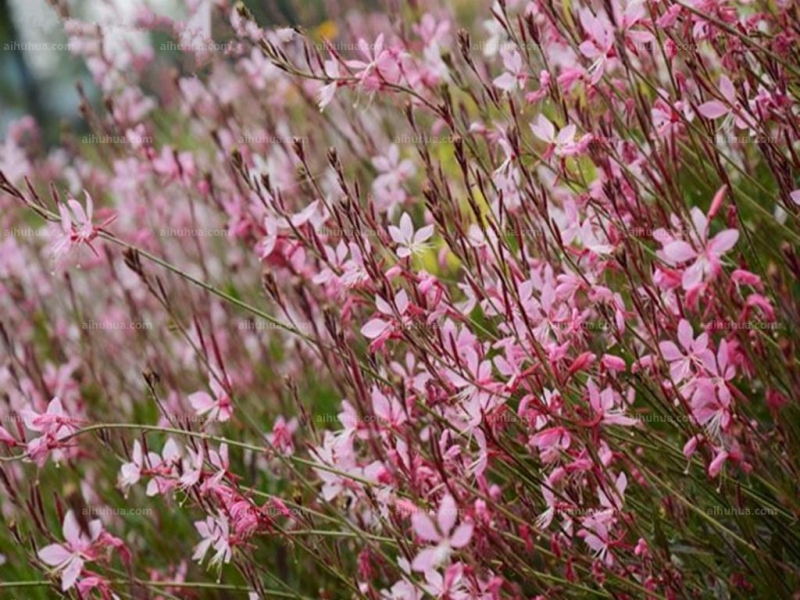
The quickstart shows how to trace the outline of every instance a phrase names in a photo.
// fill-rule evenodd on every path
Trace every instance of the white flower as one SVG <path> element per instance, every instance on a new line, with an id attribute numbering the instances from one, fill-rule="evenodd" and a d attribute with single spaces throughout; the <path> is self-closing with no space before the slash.
<path id="1" fill-rule="evenodd" d="M 389 226 L 389 232 L 392 238 L 399 246 L 397 250 L 397 255 L 401 258 L 405 258 L 413 254 L 417 254 L 429 246 L 425 242 L 434 234 L 434 226 L 430 225 L 424 226 L 415 233 L 413 224 L 408 213 L 404 213 L 400 221 L 400 227 Z"/>

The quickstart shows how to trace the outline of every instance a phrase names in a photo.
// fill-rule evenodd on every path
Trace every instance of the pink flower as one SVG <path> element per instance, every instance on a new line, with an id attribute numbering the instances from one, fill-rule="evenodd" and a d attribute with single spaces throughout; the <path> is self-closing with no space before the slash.
<path id="1" fill-rule="evenodd" d="M 578 534 L 594 552 L 596 558 L 602 561 L 607 565 L 613 565 L 614 559 L 611 548 L 613 542 L 606 522 L 590 520 L 585 529 L 581 530 Z"/>
<path id="2" fill-rule="evenodd" d="M 89 537 L 81 531 L 74 513 L 71 509 L 65 514 L 62 531 L 66 544 L 51 544 L 39 550 L 38 557 L 46 564 L 61 572 L 62 582 L 62 591 L 66 591 L 74 586 L 81 572 L 86 561 L 91 561 L 97 559 L 97 553 L 93 546 L 99 539 L 104 530 L 100 520 L 94 520 L 89 523 Z"/>
<path id="3" fill-rule="evenodd" d="M 219 451 L 209 450 L 209 461 L 213 467 L 217 468 L 217 472 L 211 477 L 205 480 L 201 486 L 201 492 L 205 494 L 215 492 L 221 492 L 223 487 L 222 482 L 230 468 L 228 446 L 226 443 L 221 443 Z"/>
<path id="4" fill-rule="evenodd" d="M 518 89 L 524 89 L 526 85 L 528 77 L 524 67 L 522 57 L 518 51 L 513 48 L 505 47 L 500 50 L 502 56 L 505 69 L 504 73 L 493 80 L 493 84 L 504 91 L 510 93 Z"/>
<path id="5" fill-rule="evenodd" d="M 196 173 L 196 169 L 194 159 L 190 152 L 180 152 L 166 145 L 162 149 L 160 155 L 156 156 L 152 159 L 153 170 L 157 173 L 164 176 L 170 181 L 175 180 L 188 184 Z"/>
<path id="6" fill-rule="evenodd" d="M 741 103 L 736 98 L 736 92 L 732 82 L 725 74 L 720 77 L 720 92 L 725 101 L 714 100 L 706 102 L 698 106 L 698 112 L 703 116 L 710 119 L 715 120 L 721 117 L 725 116 L 733 120 L 739 129 L 744 129 L 753 128 L 755 125 L 750 117 L 745 113 Z"/>
<path id="7" fill-rule="evenodd" d="M 205 521 L 198 521 L 194 523 L 195 527 L 203 540 L 195 546 L 192 559 L 202 563 L 209 549 L 213 548 L 216 552 L 210 561 L 209 566 L 214 566 L 221 568 L 223 563 L 228 564 L 232 557 L 229 521 L 223 514 L 216 517 L 210 516 L 206 517 Z"/>
<path id="8" fill-rule="evenodd" d="M 535 136 L 549 145 L 547 153 L 553 152 L 558 156 L 567 156 L 575 154 L 581 151 L 591 136 L 585 136 L 580 140 L 576 142 L 574 138 L 577 131 L 575 124 L 568 124 L 556 134 L 554 125 L 541 113 L 537 118 L 536 122 L 531 124 L 530 127 Z"/>
<path id="9" fill-rule="evenodd" d="M 380 174 L 373 180 L 372 188 L 378 208 L 383 212 L 390 211 L 397 205 L 405 201 L 406 195 L 402 185 L 409 177 L 413 176 L 416 170 L 413 161 L 406 159 L 401 160 L 399 148 L 396 144 L 391 144 L 388 148 L 385 155 L 373 158 L 372 163 Z"/>
<path id="10" fill-rule="evenodd" d="M 332 100 L 336 91 L 341 84 L 338 80 L 341 76 L 339 68 L 339 63 L 335 60 L 326 60 L 323 66 L 326 76 L 333 81 L 323 86 L 318 93 L 318 107 L 322 112 Z"/>
<path id="11" fill-rule="evenodd" d="M 265 436 L 269 444 L 276 450 L 286 455 L 292 455 L 294 452 L 294 447 L 293 436 L 298 427 L 298 420 L 294 417 L 287 421 L 283 416 L 278 416 L 273 425 L 272 432 Z"/>
<path id="12" fill-rule="evenodd" d="M 466 587 L 463 575 L 464 567 L 462 563 L 457 563 L 445 569 L 444 574 L 432 569 L 425 572 L 425 578 L 426 582 L 423 586 L 424 590 L 434 598 L 440 598 L 465 599 L 475 597 L 480 597 L 470 593 Z M 479 596 L 485 599 L 489 596 Z"/>
<path id="13" fill-rule="evenodd" d="M 540 431 L 530 438 L 529 443 L 540 451 L 541 459 L 545 462 L 552 462 L 558 458 L 560 451 L 569 449 L 571 442 L 571 437 L 569 431 L 563 427 L 554 427 Z"/>
<path id="14" fill-rule="evenodd" d="M 76 200 L 70 197 L 65 204 L 58 204 L 60 218 L 61 236 L 54 241 L 51 250 L 53 256 L 58 262 L 67 255 L 73 247 L 83 244 L 87 245 L 96 256 L 97 252 L 91 243 L 97 236 L 102 228 L 106 227 L 117 219 L 115 214 L 96 227 L 92 222 L 93 216 L 93 200 L 88 191 L 84 191 L 86 202 L 86 209 Z"/>
<path id="15" fill-rule="evenodd" d="M 402 405 L 396 398 L 386 396 L 377 387 L 373 387 L 371 395 L 373 412 L 378 419 L 378 424 L 385 428 L 393 428 L 397 429 L 406 422 L 407 418 Z"/>
<path id="16" fill-rule="evenodd" d="M 659 342 L 659 347 L 664 357 L 670 364 L 670 374 L 675 383 L 679 384 L 691 376 L 694 368 L 701 368 L 705 362 L 714 360 L 713 354 L 708 348 L 708 334 L 703 333 L 695 339 L 693 335 L 693 330 L 690 322 L 682 318 L 678 327 L 678 338 L 681 348 L 671 341 Z"/>
<path id="17" fill-rule="evenodd" d="M 587 384 L 589 394 L 590 404 L 599 422 L 610 425 L 631 426 L 637 424 L 637 419 L 625 416 L 625 409 L 622 405 L 622 400 L 616 392 L 610 386 L 601 392 L 590 378 Z"/>
<path id="18" fill-rule="evenodd" d="M 181 450 L 173 439 L 169 437 L 162 450 L 162 454 L 160 457 L 154 453 L 149 453 L 147 458 L 150 465 L 150 471 L 154 476 L 148 484 L 146 491 L 147 496 L 153 496 L 167 493 L 177 487 L 178 483 L 177 472 L 177 466 L 181 459 Z"/>
<path id="19" fill-rule="evenodd" d="M 698 380 L 691 401 L 692 414 L 698 422 L 707 429 L 712 436 L 719 437 L 721 432 L 727 431 L 731 418 L 731 393 L 727 383 L 735 377 L 736 370 L 729 357 L 729 345 L 726 341 L 721 340 L 715 361 L 713 353 L 704 354 L 704 364 L 711 377 L 703 377 Z"/>
<path id="20" fill-rule="evenodd" d="M 589 39 L 582 42 L 579 47 L 582 54 L 588 58 L 594 60 L 588 71 L 592 85 L 596 85 L 603 76 L 608 62 L 614 51 L 614 29 L 605 13 L 599 13 L 595 15 L 587 8 L 580 11 L 580 21 Z"/>
<path id="21" fill-rule="evenodd" d="M 49 402 L 46 412 L 39 414 L 32 410 L 22 410 L 20 414 L 26 426 L 29 430 L 52 435 L 56 437 L 61 437 L 72 434 L 78 429 L 77 425 L 80 421 L 67 415 L 64 410 L 60 399 L 56 397 Z"/>
<path id="22" fill-rule="evenodd" d="M 610 511 L 610 514 L 621 509 L 624 502 L 624 497 L 628 482 L 626 474 L 622 471 L 614 481 L 613 493 L 610 497 L 601 487 L 597 490 L 600 503 L 604 511 Z"/>
<path id="23" fill-rule="evenodd" d="M 26 453 L 28 457 L 41 467 L 45 464 L 49 455 L 52 451 L 55 462 L 60 462 L 64 457 L 63 449 L 67 447 L 67 438 L 77 431 L 79 420 L 68 416 L 63 409 L 60 398 L 56 397 L 49 404 L 46 412 L 39 414 L 32 410 L 23 410 L 20 414 L 26 426 L 29 430 L 42 433 L 40 437 L 34 438 L 28 441 Z"/>
<path id="24" fill-rule="evenodd" d="M 361 334 L 373 341 L 372 346 L 377 347 L 381 346 L 393 334 L 396 327 L 401 327 L 407 320 L 405 317 L 410 305 L 407 294 L 405 290 L 401 290 L 396 295 L 394 301 L 394 307 L 381 297 L 376 295 L 376 307 L 381 314 L 389 318 L 375 317 L 365 324 L 361 329 Z"/>
<path id="25" fill-rule="evenodd" d="M 140 480 L 144 466 L 143 459 L 143 451 L 139 440 L 135 440 L 133 445 L 132 462 L 125 463 L 122 465 L 118 479 L 118 486 L 125 491 Z"/>
<path id="26" fill-rule="evenodd" d="M 232 415 L 233 406 L 228 390 L 230 386 L 228 382 L 221 383 L 213 373 L 209 378 L 209 385 L 213 393 L 213 397 L 206 392 L 200 391 L 189 395 L 188 399 L 196 413 L 201 416 L 207 414 L 209 421 L 217 421 L 224 422 L 229 420 Z"/>
<path id="27" fill-rule="evenodd" d="M 709 221 L 698 207 L 692 207 L 691 214 L 693 222 L 698 234 L 693 236 L 695 247 L 682 240 L 671 240 L 664 245 L 660 255 L 671 267 L 694 261 L 683 273 L 682 280 L 682 288 L 687 291 L 693 290 L 708 280 L 713 280 L 721 270 L 721 257 L 734 247 L 739 237 L 739 232 L 734 229 L 726 229 L 719 233 L 712 239 L 708 240 Z"/>
<path id="28" fill-rule="evenodd" d="M 412 517 L 412 524 L 415 532 L 423 541 L 435 543 L 435 546 L 424 549 L 417 555 L 412 564 L 412 569 L 416 571 L 427 572 L 439 566 L 449 558 L 453 550 L 465 547 L 471 541 L 473 530 L 473 523 L 466 522 L 456 527 L 457 511 L 455 501 L 451 495 L 447 494 L 442 499 L 435 521 L 426 513 L 415 513 Z"/>
<path id="29" fill-rule="evenodd" d="M 389 226 L 389 232 L 392 238 L 399 246 L 397 250 L 397 255 L 401 258 L 406 258 L 414 254 L 418 254 L 429 246 L 425 242 L 434 234 L 434 226 L 430 225 L 424 226 L 415 233 L 413 224 L 408 213 L 404 213 L 400 220 L 400 227 Z"/>
<path id="30" fill-rule="evenodd" d="M 728 459 L 730 455 L 728 451 L 722 448 L 719 448 L 713 460 L 709 465 L 707 470 L 709 477 L 714 478 L 718 476 L 722 469 L 726 460 Z"/>
<path id="31" fill-rule="evenodd" d="M 190 446 L 186 448 L 189 456 L 183 458 L 181 470 L 182 474 L 179 481 L 181 489 L 190 488 L 197 484 L 202 477 L 205 458 L 205 452 L 201 445 L 196 453 Z"/>
<path id="32" fill-rule="evenodd" d="M 358 48 L 365 60 L 350 60 L 345 62 L 348 67 L 357 71 L 356 75 L 365 91 L 372 92 L 381 89 L 385 83 L 397 83 L 400 79 L 401 73 L 398 63 L 399 54 L 395 51 L 384 48 L 384 35 L 379 34 L 373 46 L 363 39 L 359 39 Z"/>

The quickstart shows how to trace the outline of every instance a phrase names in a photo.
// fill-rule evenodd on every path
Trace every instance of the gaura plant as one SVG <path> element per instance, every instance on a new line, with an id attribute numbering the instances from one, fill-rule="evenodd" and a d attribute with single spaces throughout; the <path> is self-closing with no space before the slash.
<path id="1" fill-rule="evenodd" d="M 245 6 L 201 0 L 187 3 L 187 20 L 171 20 L 143 3 L 121 37 L 110 33 L 120 22 L 84 22 L 59 2 L 70 51 L 86 62 L 99 98 L 81 86 L 81 118 L 101 147 L 66 129 L 60 147 L 45 149 L 32 117 L 14 122 L 0 151 L 0 268 L 2 561 L 0 583 L 4 595 L 85 598 L 557 599 L 796 598 L 800 583 L 800 350 L 800 226 L 800 11 L 789 0 L 601 0 L 420 3 L 396 2 L 364 9 L 344 3 L 311 28 L 265 26 Z"/>

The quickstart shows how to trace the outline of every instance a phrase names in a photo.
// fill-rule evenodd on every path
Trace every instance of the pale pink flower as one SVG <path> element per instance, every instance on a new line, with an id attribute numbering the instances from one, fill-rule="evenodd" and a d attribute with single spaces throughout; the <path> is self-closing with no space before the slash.
<path id="1" fill-rule="evenodd" d="M 524 89 L 526 85 L 528 77 L 524 66 L 522 57 L 518 51 L 512 47 L 503 47 L 500 52 L 503 59 L 505 69 L 504 73 L 493 80 L 493 84 L 504 91 L 510 93 L 518 89 Z"/>
<path id="2" fill-rule="evenodd" d="M 230 468 L 228 445 L 226 443 L 222 443 L 217 451 L 213 449 L 209 451 L 209 461 L 213 467 L 217 468 L 217 472 L 211 477 L 202 482 L 201 488 L 201 492 L 205 494 L 217 491 L 221 491 L 223 486 L 222 482 Z"/>
<path id="3" fill-rule="evenodd" d="M 227 380 L 223 386 L 214 374 L 209 375 L 209 385 L 212 391 L 213 396 L 204 391 L 199 391 L 189 395 L 188 399 L 193 408 L 198 415 L 207 415 L 209 421 L 218 421 L 225 422 L 231 418 L 233 409 L 233 405 L 228 391 L 229 387 Z"/>
<path id="4" fill-rule="evenodd" d="M 682 240 L 673 240 L 665 243 L 660 255 L 671 266 L 681 265 L 693 261 L 691 265 L 683 272 L 682 281 L 682 288 L 687 291 L 693 290 L 708 280 L 716 277 L 721 270 L 721 257 L 733 248 L 739 238 L 739 232 L 734 229 L 723 230 L 709 241 L 708 236 L 709 220 L 697 207 L 693 207 L 691 211 L 692 220 L 699 236 L 694 236 L 695 247 Z"/>
<path id="5" fill-rule="evenodd" d="M 434 234 L 434 225 L 428 225 L 421 228 L 415 232 L 411 219 L 408 213 L 404 213 L 400 220 L 400 227 L 389 226 L 389 232 L 392 238 L 399 246 L 397 250 L 397 255 L 401 258 L 406 258 L 414 254 L 418 254 L 428 247 L 427 240 Z"/>
<path id="6" fill-rule="evenodd" d="M 179 481 L 181 489 L 190 488 L 199 482 L 202 476 L 205 457 L 204 449 L 201 445 L 196 453 L 190 446 L 186 448 L 189 457 L 182 458 L 182 474 Z"/>
<path id="7" fill-rule="evenodd" d="M 376 296 L 376 309 L 385 317 L 375 317 L 368 322 L 361 328 L 361 332 L 364 336 L 377 342 L 378 340 L 385 341 L 393 332 L 396 327 L 400 326 L 406 322 L 405 316 L 410 306 L 408 296 L 405 290 L 400 290 L 396 295 L 394 299 L 394 307 L 380 296 Z M 398 315 L 400 319 L 398 322 Z"/>
<path id="8" fill-rule="evenodd" d="M 60 399 L 56 397 L 48 405 L 46 412 L 39 414 L 32 410 L 24 410 L 20 412 L 23 421 L 29 430 L 41 433 L 41 436 L 28 441 L 26 452 L 27 457 L 32 460 L 40 467 L 44 466 L 51 452 L 56 463 L 60 462 L 65 456 L 64 449 L 68 447 L 67 439 L 78 430 L 79 420 L 68 416 L 64 410 Z"/>
<path id="9" fill-rule="evenodd" d="M 704 355 L 704 365 L 711 377 L 698 378 L 691 400 L 692 413 L 698 423 L 705 427 L 712 436 L 719 437 L 722 432 L 727 430 L 731 420 L 731 402 L 732 398 L 728 382 L 732 380 L 736 374 L 736 369 L 729 357 L 729 345 L 726 340 L 721 340 L 715 360 L 711 352 Z"/>
<path id="10" fill-rule="evenodd" d="M 192 559 L 202 564 L 209 549 L 213 549 L 215 553 L 209 562 L 209 566 L 221 568 L 223 564 L 229 563 L 232 557 L 232 551 L 230 541 L 230 528 L 228 519 L 223 514 L 216 517 L 212 516 L 206 517 L 205 521 L 196 521 L 194 524 L 202 539 L 200 543 L 195 546 Z"/>
<path id="11" fill-rule="evenodd" d="M 647 11 L 644 0 L 612 0 L 612 7 L 615 21 L 619 29 L 625 33 L 626 39 L 636 45 L 642 45 L 655 39 L 654 35 L 648 31 L 643 29 L 631 29 L 636 25 L 646 20 Z"/>
<path id="12" fill-rule="evenodd" d="M 678 328 L 678 340 L 680 344 L 680 348 L 672 341 L 659 342 L 659 348 L 664 357 L 670 364 L 670 374 L 675 383 L 679 384 L 689 378 L 692 374 L 694 369 L 702 367 L 706 362 L 714 360 L 713 354 L 708 348 L 709 339 L 708 334 L 703 333 L 694 339 L 692 325 L 685 319 L 681 319 Z"/>
<path id="13" fill-rule="evenodd" d="M 607 522 L 591 520 L 578 534 L 594 552 L 594 556 L 609 566 L 613 565 L 614 561 L 614 557 L 611 551 L 612 541 Z"/>
<path id="14" fill-rule="evenodd" d="M 464 575 L 463 577 L 464 567 L 462 563 L 457 563 L 445 569 L 443 575 L 436 570 L 430 569 L 425 572 L 425 583 L 423 587 L 426 592 L 435 598 L 459 600 L 470 598 L 478 598 L 478 596 L 471 594 L 465 585 Z"/>
<path id="15" fill-rule="evenodd" d="M 86 209 L 75 199 L 70 197 L 65 204 L 58 204 L 60 220 L 61 235 L 55 239 L 51 247 L 52 254 L 57 261 L 63 259 L 73 247 L 86 244 L 96 256 L 98 254 L 91 242 L 99 235 L 100 230 L 112 223 L 116 219 L 116 215 L 110 217 L 99 225 L 95 226 L 92 221 L 94 208 L 92 198 L 88 191 L 84 191 L 86 202 Z"/>
<path id="16" fill-rule="evenodd" d="M 392 211 L 396 205 L 403 203 L 406 199 L 406 193 L 402 186 L 403 182 L 415 174 L 416 170 L 413 160 L 407 159 L 401 159 L 399 148 L 396 144 L 391 144 L 388 148 L 385 155 L 373 157 L 372 162 L 379 174 L 372 183 L 372 188 L 378 209 L 383 212 Z"/>
<path id="17" fill-rule="evenodd" d="M 74 586 L 83 569 L 85 562 L 95 560 L 98 556 L 93 546 L 99 539 L 104 530 L 101 521 L 95 519 L 89 523 L 88 537 L 80 528 L 72 509 L 65 514 L 62 530 L 65 544 L 51 544 L 40 549 L 38 553 L 39 560 L 54 568 L 54 570 L 61 573 L 62 584 L 61 589 L 65 592 Z"/>
<path id="18" fill-rule="evenodd" d="M 348 67 L 357 71 L 356 76 L 359 80 L 362 87 L 369 92 L 377 91 L 387 83 L 396 83 L 400 80 L 401 74 L 399 63 L 400 53 L 384 48 L 384 36 L 380 33 L 372 46 L 365 39 L 359 39 L 358 48 L 364 60 L 350 60 L 345 62 Z"/>
<path id="19" fill-rule="evenodd" d="M 333 81 L 321 87 L 318 93 L 318 107 L 322 112 L 332 100 L 336 91 L 341 84 L 338 80 L 341 76 L 339 68 L 339 63 L 333 59 L 329 59 L 324 62 L 324 67 L 325 75 Z"/>
<path id="20" fill-rule="evenodd" d="M 529 126 L 536 137 L 548 144 L 547 154 L 553 152 L 558 156 L 567 156 L 576 154 L 582 150 L 588 140 L 587 135 L 577 142 L 574 138 L 578 130 L 574 124 L 568 124 L 556 134 L 554 125 L 541 113 L 535 122 Z"/>
<path id="21" fill-rule="evenodd" d="M 273 425 L 272 432 L 265 435 L 266 440 L 275 450 L 288 456 L 294 454 L 294 447 L 293 436 L 298 427 L 298 422 L 297 418 L 293 417 L 287 421 L 282 415 L 277 417 Z"/>
<path id="22" fill-rule="evenodd" d="M 56 397 L 50 401 L 45 412 L 40 414 L 32 410 L 22 410 L 20 414 L 24 423 L 29 430 L 60 437 L 74 433 L 78 428 L 79 420 L 67 415 L 62 405 L 60 398 Z"/>
<path id="23" fill-rule="evenodd" d="M 159 174 L 164 176 L 169 180 L 176 180 L 188 184 L 196 172 L 196 168 L 193 155 L 189 151 L 180 152 L 166 145 L 162 147 L 160 154 L 152 158 L 152 166 L 154 171 Z"/>
<path id="24" fill-rule="evenodd" d="M 589 39 L 582 42 L 579 47 L 581 54 L 594 61 L 588 70 L 591 84 L 596 85 L 602 78 L 614 49 L 614 29 L 605 13 L 599 13 L 595 15 L 587 7 L 579 13 L 580 21 Z"/>
<path id="25" fill-rule="evenodd" d="M 590 404 L 599 422 L 609 425 L 631 426 L 637 424 L 637 419 L 625 416 L 625 409 L 622 405 L 622 400 L 612 387 L 608 387 L 601 392 L 597 387 L 592 379 L 588 379 L 587 386 L 589 393 Z"/>
<path id="26" fill-rule="evenodd" d="M 732 82 L 725 74 L 720 77 L 720 93 L 724 99 L 724 102 L 719 100 L 711 100 L 700 105 L 697 110 L 703 116 L 710 119 L 715 120 L 721 117 L 727 117 L 735 122 L 736 126 L 740 129 L 746 129 L 753 128 L 755 125 L 750 117 L 745 112 L 742 105 L 736 98 L 736 92 Z"/>
<path id="27" fill-rule="evenodd" d="M 135 440 L 133 446 L 132 461 L 123 464 L 118 478 L 118 486 L 125 491 L 140 480 L 142 471 L 145 467 L 142 447 L 139 440 Z"/>
<path id="28" fill-rule="evenodd" d="M 378 420 L 378 424 L 382 427 L 387 428 L 398 428 L 405 423 L 407 419 L 406 414 L 401 403 L 395 397 L 388 397 L 380 391 L 378 387 L 373 387 L 371 395 L 372 405 L 373 411 Z"/>
<path id="29" fill-rule="evenodd" d="M 557 459 L 562 450 L 567 450 L 571 444 L 571 436 L 568 430 L 563 427 L 553 427 L 540 431 L 532 436 L 529 443 L 540 450 L 541 458 L 544 462 L 551 462 Z"/>
<path id="30" fill-rule="evenodd" d="M 448 560 L 454 549 L 464 548 L 471 541 L 473 530 L 473 524 L 469 522 L 464 522 L 460 525 L 456 526 L 458 512 L 455 501 L 451 495 L 447 494 L 442 499 L 435 520 L 426 513 L 418 512 L 412 516 L 412 523 L 415 533 L 424 541 L 434 543 L 435 546 L 424 549 L 416 557 L 412 563 L 412 569 L 416 571 L 428 572 Z"/>
<path id="31" fill-rule="evenodd" d="M 181 450 L 175 441 L 170 437 L 163 447 L 161 457 L 155 453 L 148 453 L 147 459 L 150 466 L 150 471 L 154 476 L 149 482 L 146 491 L 147 496 L 153 496 L 167 493 L 178 486 L 177 467 L 181 460 Z"/>

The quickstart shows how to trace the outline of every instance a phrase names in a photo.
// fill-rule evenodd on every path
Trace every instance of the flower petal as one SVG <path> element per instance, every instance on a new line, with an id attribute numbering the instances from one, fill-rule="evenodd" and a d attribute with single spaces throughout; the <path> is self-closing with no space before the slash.
<path id="1" fill-rule="evenodd" d="M 716 119 L 727 114 L 729 111 L 728 107 L 720 101 L 714 100 L 702 104 L 698 108 L 698 112 L 703 116 L 710 119 Z"/>

